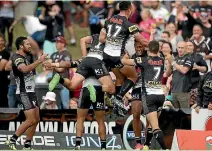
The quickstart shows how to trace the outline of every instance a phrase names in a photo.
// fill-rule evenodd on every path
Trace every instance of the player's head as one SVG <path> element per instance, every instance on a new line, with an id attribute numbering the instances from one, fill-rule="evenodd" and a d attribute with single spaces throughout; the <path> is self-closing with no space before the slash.
<path id="1" fill-rule="evenodd" d="M 31 46 L 29 40 L 28 41 L 27 37 L 23 37 L 21 36 L 17 38 L 15 43 L 17 50 L 22 50 L 26 53 L 30 52 Z"/>
<path id="2" fill-rule="evenodd" d="M 138 55 L 142 55 L 143 54 L 145 50 L 144 51 L 145 47 L 139 42 L 135 41 L 135 48 L 136 52 Z"/>
<path id="3" fill-rule="evenodd" d="M 150 53 L 157 54 L 159 51 L 160 46 L 158 41 L 152 40 L 154 41 L 150 41 L 148 46 L 149 50 Z"/>
<path id="4" fill-rule="evenodd" d="M 127 16 L 128 17 L 129 17 L 133 14 L 132 9 L 132 3 L 129 1 L 121 1 L 119 4 L 119 9 L 121 13 L 121 11 L 125 11 L 125 12 Z"/>

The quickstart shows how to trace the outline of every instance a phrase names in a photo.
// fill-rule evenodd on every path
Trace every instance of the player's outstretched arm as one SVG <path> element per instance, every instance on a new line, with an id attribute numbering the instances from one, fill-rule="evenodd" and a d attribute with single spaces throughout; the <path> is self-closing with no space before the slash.
<path id="1" fill-rule="evenodd" d="M 40 64 L 46 59 L 47 55 L 48 54 L 45 54 L 41 56 L 40 55 L 39 59 L 32 63 L 33 64 L 27 65 L 25 64 L 23 59 L 21 58 L 17 58 L 15 61 L 15 63 L 18 68 L 18 70 L 19 70 L 24 73 L 27 73 L 32 71 Z"/>
<path id="2" fill-rule="evenodd" d="M 107 29 L 103 28 L 102 29 L 99 36 L 99 40 L 101 43 L 105 43 L 106 41 L 106 30 Z"/>

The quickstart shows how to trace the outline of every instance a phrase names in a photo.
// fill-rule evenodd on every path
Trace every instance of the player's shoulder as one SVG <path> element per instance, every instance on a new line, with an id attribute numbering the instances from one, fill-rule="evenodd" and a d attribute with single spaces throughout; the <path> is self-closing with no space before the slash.
<path id="1" fill-rule="evenodd" d="M 23 58 L 25 57 L 17 53 L 14 53 L 11 58 L 13 60 L 15 60 L 19 58 L 25 59 Z"/>

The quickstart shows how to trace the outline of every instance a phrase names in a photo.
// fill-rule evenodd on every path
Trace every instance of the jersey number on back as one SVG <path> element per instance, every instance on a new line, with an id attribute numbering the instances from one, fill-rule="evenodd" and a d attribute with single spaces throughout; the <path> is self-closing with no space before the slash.
<path id="1" fill-rule="evenodd" d="M 158 80 L 159 74 L 160 76 L 161 68 L 162 67 L 154 67 L 154 71 L 156 71 L 155 75 L 154 76 L 153 80 Z"/>
<path id="2" fill-rule="evenodd" d="M 108 25 L 107 29 L 108 27 L 108 31 L 107 36 L 110 37 L 112 36 L 113 38 L 117 38 L 116 37 L 121 31 L 122 27 L 117 25 L 113 25 Z M 115 31 L 113 35 L 111 33 L 113 27 L 114 29 L 114 26 L 115 26 Z"/>

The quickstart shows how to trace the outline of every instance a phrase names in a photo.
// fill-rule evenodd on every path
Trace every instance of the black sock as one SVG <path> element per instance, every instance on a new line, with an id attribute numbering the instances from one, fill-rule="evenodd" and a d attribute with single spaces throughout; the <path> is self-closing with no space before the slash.
<path id="1" fill-rule="evenodd" d="M 76 137 L 76 146 L 80 146 L 81 142 L 81 137 Z"/>
<path id="2" fill-rule="evenodd" d="M 26 140 L 24 144 L 25 149 L 26 148 L 30 148 L 31 146 L 31 140 Z"/>
<path id="3" fill-rule="evenodd" d="M 18 137 L 15 133 L 10 139 L 10 141 L 15 143 L 17 141 Z"/>
<path id="4" fill-rule="evenodd" d="M 148 128 L 147 133 L 146 140 L 144 145 L 150 146 L 150 142 L 153 136 L 152 129 L 153 128 Z"/>
<path id="5" fill-rule="evenodd" d="M 128 79 L 127 78 L 122 86 L 120 91 L 117 95 L 118 98 L 122 99 L 124 96 L 131 88 L 134 84 L 134 82 L 132 80 Z"/>
<path id="6" fill-rule="evenodd" d="M 120 91 L 122 86 L 116 86 L 116 93 L 117 95 Z"/>
<path id="7" fill-rule="evenodd" d="M 167 149 L 165 145 L 164 138 L 162 131 L 159 129 L 157 129 L 153 131 L 153 134 L 156 139 L 160 145 L 162 149 Z"/>
<path id="8" fill-rule="evenodd" d="M 141 137 L 135 137 L 136 141 L 137 144 L 141 144 Z"/>
<path id="9" fill-rule="evenodd" d="M 101 140 L 101 149 L 105 149 L 106 151 L 106 140 Z"/>

